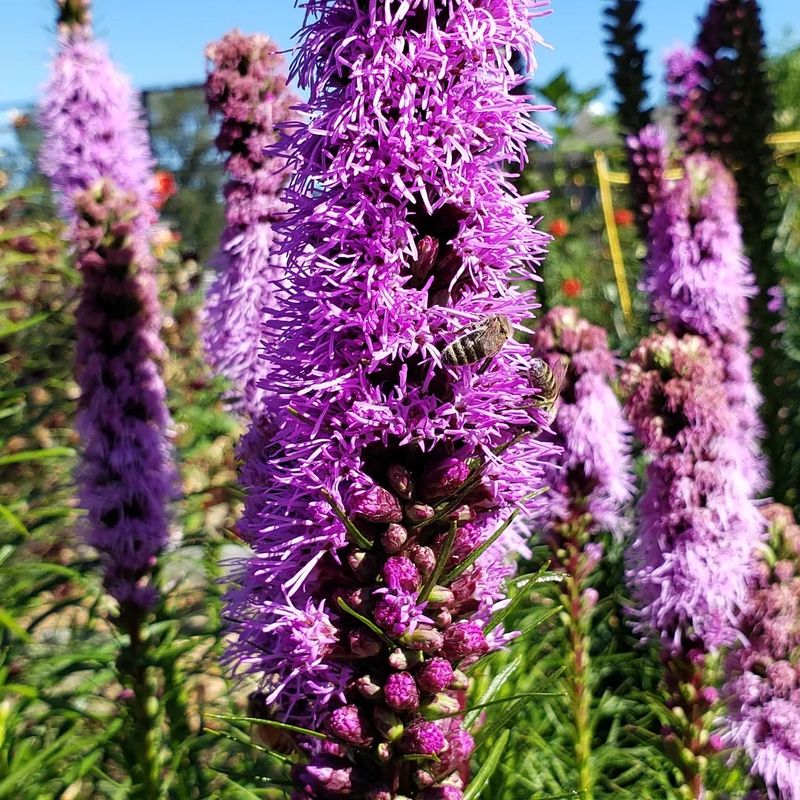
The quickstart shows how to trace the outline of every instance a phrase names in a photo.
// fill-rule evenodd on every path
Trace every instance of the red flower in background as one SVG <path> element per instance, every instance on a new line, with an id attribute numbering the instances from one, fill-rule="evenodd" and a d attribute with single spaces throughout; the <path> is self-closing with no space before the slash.
<path id="1" fill-rule="evenodd" d="M 160 209 L 167 201 L 171 197 L 176 194 L 177 188 L 174 177 L 171 172 L 164 170 L 154 172 L 154 181 L 155 203 L 156 207 Z"/>
<path id="2" fill-rule="evenodd" d="M 614 211 L 614 219 L 616 224 L 621 227 L 630 227 L 634 222 L 634 214 L 631 210 L 623 208 Z"/>
<path id="3" fill-rule="evenodd" d="M 562 283 L 561 288 L 564 295 L 570 298 L 578 297 L 582 292 L 582 284 L 580 280 L 576 278 L 567 278 Z"/>
<path id="4" fill-rule="evenodd" d="M 570 227 L 569 222 L 563 218 L 555 218 L 550 224 L 548 230 L 555 238 L 561 238 L 565 236 L 569 233 Z"/>

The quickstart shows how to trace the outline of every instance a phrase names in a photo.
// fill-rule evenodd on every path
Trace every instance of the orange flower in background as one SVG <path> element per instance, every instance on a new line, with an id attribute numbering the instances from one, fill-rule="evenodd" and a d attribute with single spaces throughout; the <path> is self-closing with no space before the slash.
<path id="1" fill-rule="evenodd" d="M 562 283 L 561 288 L 564 295 L 570 298 L 578 297 L 582 292 L 582 284 L 580 280 L 576 278 L 567 278 Z"/>
<path id="2" fill-rule="evenodd" d="M 167 201 L 171 197 L 176 194 L 177 188 L 174 177 L 171 172 L 164 170 L 155 171 L 154 177 L 155 205 L 160 209 Z"/>
<path id="3" fill-rule="evenodd" d="M 634 222 L 634 215 L 632 211 L 628 209 L 623 208 L 614 211 L 614 219 L 616 224 L 621 227 L 630 227 Z"/>
<path id="4" fill-rule="evenodd" d="M 555 238 L 561 238 L 565 236 L 569 233 L 570 227 L 568 221 L 563 218 L 555 218 L 550 224 L 548 230 Z"/>

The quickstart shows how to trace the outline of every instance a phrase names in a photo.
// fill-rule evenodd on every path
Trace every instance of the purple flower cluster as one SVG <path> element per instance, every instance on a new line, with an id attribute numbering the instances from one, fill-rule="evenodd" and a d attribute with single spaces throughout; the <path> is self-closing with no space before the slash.
<path id="1" fill-rule="evenodd" d="M 286 159 L 266 154 L 265 149 L 277 144 L 278 126 L 297 117 L 291 109 L 299 100 L 287 89 L 283 59 L 274 43 L 262 35 L 248 36 L 234 30 L 206 49 L 211 66 L 205 89 L 209 110 L 222 116 L 221 128 L 216 140 L 220 152 L 227 154 L 226 168 L 230 178 L 224 190 L 227 222 L 219 250 L 213 262 L 217 275 L 207 294 L 203 317 L 204 341 L 209 362 L 216 371 L 226 376 L 234 386 L 235 407 L 252 418 L 262 414 L 263 394 L 258 382 L 267 374 L 265 355 L 258 346 L 265 314 L 277 304 L 286 259 L 279 251 L 274 225 L 286 215 L 287 206 L 279 197 L 289 175 Z"/>
<path id="2" fill-rule="evenodd" d="M 608 530 L 619 531 L 622 525 L 622 508 L 632 497 L 632 486 L 629 427 L 623 416 L 620 404 L 611 386 L 617 375 L 617 364 L 608 347 L 606 331 L 583 320 L 573 307 L 555 307 L 543 317 L 538 327 L 535 342 L 536 352 L 555 370 L 567 367 L 560 400 L 552 427 L 561 450 L 546 477 L 550 488 L 543 520 L 549 529 L 559 529 L 577 522 L 588 531 Z"/>
<path id="3" fill-rule="evenodd" d="M 743 254 L 741 230 L 737 220 L 736 187 L 733 178 L 721 163 L 700 153 L 684 159 L 684 177 L 667 191 L 651 222 L 649 251 L 645 284 L 655 313 L 677 334 L 690 333 L 702 336 L 709 345 L 712 355 L 723 363 L 725 393 L 736 419 L 736 435 L 742 443 L 740 468 L 755 491 L 763 487 L 765 469 L 759 451 L 759 440 L 762 428 L 759 417 L 760 395 L 753 380 L 751 359 L 749 354 L 748 301 L 755 289 L 749 265 Z"/>
<path id="4" fill-rule="evenodd" d="M 59 49 L 40 103 L 39 120 L 44 137 L 40 158 L 40 166 L 57 195 L 62 216 L 71 221 L 76 217 L 75 194 L 88 189 L 99 180 L 111 180 L 119 190 L 135 195 L 138 212 L 135 223 L 137 232 L 145 236 L 154 220 L 152 160 L 140 101 L 126 77 L 119 72 L 111 60 L 103 43 L 93 40 L 87 15 L 86 11 L 83 24 L 62 25 L 59 34 Z"/>
<path id="5" fill-rule="evenodd" d="M 668 89 L 668 99 L 675 110 L 681 147 L 687 153 L 701 152 L 706 149 L 707 119 L 706 97 L 707 93 L 706 73 L 711 59 L 701 50 L 696 48 L 689 50 L 682 48 L 677 48 L 668 55 L 666 62 L 666 78 Z"/>
<path id="6" fill-rule="evenodd" d="M 629 581 L 639 608 L 639 630 L 659 637 L 665 649 L 686 652 L 694 646 L 706 652 L 734 641 L 738 610 L 748 602 L 748 582 L 755 568 L 755 553 L 763 534 L 763 522 L 750 497 L 751 486 L 741 470 L 742 446 L 738 440 L 737 419 L 725 398 L 723 367 L 700 337 L 668 333 L 649 336 L 634 352 L 621 380 L 628 396 L 626 411 L 635 433 L 652 459 L 647 469 L 647 486 L 640 505 L 640 532 L 630 551 Z"/>
<path id="7" fill-rule="evenodd" d="M 638 212 L 641 221 L 640 233 L 646 240 L 649 225 L 656 208 L 661 201 L 665 188 L 664 174 L 667 162 L 667 154 L 666 137 L 662 129 L 656 125 L 648 125 L 637 134 L 628 136 L 626 142 L 631 173 L 633 191 L 637 202 Z"/>
<path id="8" fill-rule="evenodd" d="M 170 422 L 165 403 L 165 389 L 157 364 L 164 350 L 159 338 L 160 314 L 151 258 L 138 233 L 139 198 L 115 187 L 110 181 L 99 181 L 86 191 L 74 193 L 71 204 L 77 216 L 69 231 L 83 283 L 77 318 L 76 373 L 81 392 L 77 425 L 83 444 L 83 457 L 79 475 L 81 505 L 88 511 L 88 541 L 100 552 L 104 563 L 106 589 L 124 606 L 147 609 L 156 597 L 149 580 L 157 557 L 168 541 L 167 503 L 173 493 L 175 482 L 167 436 Z"/>
<path id="9" fill-rule="evenodd" d="M 548 422 L 536 401 L 540 389 L 530 375 L 530 348 L 513 340 L 487 340 L 493 316 L 504 315 L 515 326 L 528 316 L 534 298 L 525 289 L 548 238 L 534 229 L 503 165 L 525 163 L 527 143 L 547 139 L 532 120 L 530 98 L 514 90 L 524 81 L 511 67 L 512 52 L 535 64 L 528 0 L 462 0 L 444 5 L 418 0 L 397 4 L 310 0 L 294 70 L 308 93 L 309 125 L 299 125 L 285 141 L 299 165 L 286 194 L 293 211 L 281 229 L 288 257 L 286 298 L 266 325 L 272 371 L 262 384 L 277 431 L 268 446 L 253 451 L 246 473 L 248 500 L 238 531 L 254 552 L 243 564 L 228 606 L 234 637 L 228 656 L 240 673 L 252 673 L 260 682 L 264 714 L 326 731 L 331 739 L 310 749 L 310 762 L 295 771 L 296 800 L 333 797 L 461 799 L 463 768 L 474 745 L 459 721 L 468 666 L 509 639 L 491 617 L 506 601 L 505 578 L 514 570 L 491 535 L 517 510 L 530 515 L 539 507 L 530 495 L 542 485 L 542 456 L 550 450 L 533 435 Z M 454 365 L 444 364 L 443 349 L 467 336 L 471 355 Z M 494 354 L 482 360 L 475 352 L 483 348 Z"/>
<path id="10" fill-rule="evenodd" d="M 768 788 L 770 798 L 788 800 L 800 799 L 800 622 L 800 530 L 788 508 L 774 504 L 764 508 L 763 513 L 771 523 L 774 560 L 771 567 L 762 562 L 750 606 L 741 626 L 747 642 L 729 655 L 726 665 L 728 680 L 724 690 L 728 700 L 728 744 L 745 750 L 752 763 L 752 771 L 763 779 Z"/>

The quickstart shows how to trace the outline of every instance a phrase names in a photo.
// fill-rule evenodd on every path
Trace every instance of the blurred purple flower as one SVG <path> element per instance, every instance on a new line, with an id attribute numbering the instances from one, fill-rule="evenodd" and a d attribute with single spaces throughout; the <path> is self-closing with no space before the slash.
<path id="1" fill-rule="evenodd" d="M 227 223 L 218 252 L 211 262 L 218 273 L 207 293 L 203 319 L 203 336 L 209 364 L 233 383 L 234 408 L 251 418 L 262 416 L 263 394 L 258 382 L 267 375 L 267 358 L 262 343 L 262 326 L 267 314 L 274 308 L 280 297 L 285 258 L 279 251 L 274 225 L 285 217 L 288 206 L 279 198 L 290 173 L 286 159 L 265 152 L 278 141 L 278 126 L 296 118 L 292 108 L 299 100 L 287 89 L 283 58 L 274 43 L 262 35 L 248 36 L 234 30 L 205 50 L 211 66 L 206 83 L 206 99 L 210 112 L 222 115 L 221 127 L 216 142 L 220 151 L 227 154 L 226 169 L 230 178 L 224 190 Z"/>

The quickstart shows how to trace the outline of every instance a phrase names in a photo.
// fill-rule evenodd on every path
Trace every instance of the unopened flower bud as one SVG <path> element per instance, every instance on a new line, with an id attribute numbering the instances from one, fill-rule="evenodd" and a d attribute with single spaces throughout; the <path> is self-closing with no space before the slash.
<path id="1" fill-rule="evenodd" d="M 452 613 L 446 608 L 440 608 L 438 609 L 433 609 L 427 612 L 427 615 L 431 620 L 436 628 L 442 629 L 447 627 L 452 624 Z"/>
<path id="2" fill-rule="evenodd" d="M 388 661 L 391 668 L 400 671 L 404 671 L 412 668 L 418 664 L 423 658 L 422 654 L 418 651 L 405 651 L 401 648 L 397 648 L 388 656 Z"/>
<path id="3" fill-rule="evenodd" d="M 377 561 L 374 556 L 362 550 L 352 550 L 347 557 L 347 562 L 353 573 L 360 581 L 368 581 L 375 577 L 378 571 L 378 566 Z"/>
<path id="4" fill-rule="evenodd" d="M 419 588 L 421 578 L 419 570 L 413 562 L 406 556 L 392 556 L 386 562 L 382 571 L 384 580 L 387 586 L 394 591 L 403 590 L 403 591 L 412 592 Z"/>
<path id="5" fill-rule="evenodd" d="M 396 741 L 403 735 L 404 727 L 402 720 L 399 716 L 384 706 L 377 706 L 374 711 L 373 719 L 376 727 L 381 736 L 386 740 L 390 742 Z"/>
<path id="6" fill-rule="evenodd" d="M 365 675 L 358 678 L 356 682 L 356 689 L 364 698 L 374 702 L 383 702 L 383 691 L 379 684 L 375 683 L 369 675 Z"/>
<path id="7" fill-rule="evenodd" d="M 706 686 L 701 689 L 700 695 L 703 701 L 710 705 L 716 703 L 719 698 L 719 692 L 715 687 L 711 686 Z"/>
<path id="8" fill-rule="evenodd" d="M 424 789 L 434 785 L 435 780 L 432 774 L 425 770 L 420 769 L 415 772 L 413 776 L 413 779 L 417 787 Z"/>
<path id="9" fill-rule="evenodd" d="M 400 552 L 407 542 L 408 536 L 408 532 L 403 526 L 396 523 L 390 523 L 387 529 L 381 536 L 381 543 L 385 551 L 390 555 Z"/>
<path id="10" fill-rule="evenodd" d="M 373 738 L 369 731 L 369 722 L 357 706 L 353 705 L 347 705 L 337 708 L 332 712 L 328 721 L 328 729 L 333 736 L 350 745 L 365 747 L 371 745 Z"/>
<path id="11" fill-rule="evenodd" d="M 712 733 L 709 737 L 708 742 L 709 747 L 715 752 L 719 752 L 724 749 L 724 742 L 720 734 L 716 733 Z"/>
<path id="12" fill-rule="evenodd" d="M 462 486 L 469 476 L 470 470 L 466 462 L 450 455 L 430 469 L 425 471 L 420 480 L 421 495 L 427 499 L 436 499 L 449 496 Z"/>
<path id="13" fill-rule="evenodd" d="M 453 592 L 449 589 L 443 586 L 435 585 L 430 591 L 428 598 L 428 602 L 429 606 L 449 606 L 453 604 L 455 600 Z"/>
<path id="14" fill-rule="evenodd" d="M 409 754 L 430 755 L 438 755 L 446 750 L 448 746 L 443 732 L 434 722 L 418 722 L 411 726 L 403 735 L 400 745 L 402 751 Z"/>
<path id="15" fill-rule="evenodd" d="M 366 793 L 366 800 L 394 800 L 392 793 L 388 788 L 381 786 L 377 787 L 373 787 Z"/>
<path id="16" fill-rule="evenodd" d="M 402 510 L 397 499 L 392 493 L 380 486 L 374 485 L 367 488 L 359 487 L 353 489 L 349 494 L 347 500 L 347 506 L 351 514 L 360 516 L 370 521 L 389 523 L 402 521 Z"/>
<path id="17" fill-rule="evenodd" d="M 449 685 L 449 688 L 456 690 L 467 690 L 469 687 L 469 679 L 467 675 L 460 670 L 456 669 L 452 680 Z"/>
<path id="18" fill-rule="evenodd" d="M 435 510 L 429 505 L 418 502 L 409 504 L 405 507 L 404 512 L 407 519 L 412 525 L 417 525 L 429 519 L 435 515 Z"/>
<path id="19" fill-rule="evenodd" d="M 414 545 L 408 552 L 409 557 L 418 569 L 423 577 L 427 577 L 434 571 L 436 564 L 436 557 L 433 550 L 429 547 L 420 545 Z"/>
<path id="20" fill-rule="evenodd" d="M 394 464 L 388 468 L 388 479 L 391 486 L 398 496 L 406 500 L 410 500 L 413 492 L 413 480 L 410 473 L 404 466 Z"/>
<path id="21" fill-rule="evenodd" d="M 468 622 L 458 622 L 445 632 L 443 650 L 445 656 L 453 661 L 475 655 L 482 655 L 488 651 L 488 645 L 484 634 L 480 627 L 474 623 Z"/>
<path id="22" fill-rule="evenodd" d="M 437 258 L 439 250 L 439 241 L 430 235 L 426 235 L 421 238 L 417 244 L 418 256 L 416 260 L 411 264 L 411 271 L 414 277 L 424 280 L 432 270 Z"/>
<path id="23" fill-rule="evenodd" d="M 415 680 L 408 672 L 397 672 L 389 675 L 384 686 L 385 704 L 396 711 L 416 711 L 420 704 L 419 692 Z"/>
<path id="24" fill-rule="evenodd" d="M 422 800 L 463 800 L 464 795 L 462 790 L 458 787 L 447 785 L 436 786 L 426 789 L 422 796 Z"/>
<path id="25" fill-rule="evenodd" d="M 445 518 L 449 521 L 462 522 L 470 522 L 476 517 L 476 513 L 469 504 L 462 504 L 447 514 Z"/>
<path id="26" fill-rule="evenodd" d="M 401 639 L 402 644 L 410 649 L 425 652 L 435 652 L 441 649 L 444 641 L 443 635 L 434 629 L 422 626 L 420 626 L 411 633 L 404 634 Z"/>
<path id="27" fill-rule="evenodd" d="M 381 651 L 382 643 L 369 633 L 361 629 L 357 629 L 350 632 L 349 637 L 350 650 L 353 655 L 358 658 L 368 658 L 376 655 Z"/>
<path id="28" fill-rule="evenodd" d="M 422 715 L 427 719 L 432 720 L 455 715 L 461 710 L 461 706 L 457 698 L 445 693 L 437 693 L 433 699 L 427 703 L 423 704 L 420 709 Z"/>
<path id="29" fill-rule="evenodd" d="M 449 687 L 454 677 L 454 671 L 452 666 L 446 659 L 440 658 L 433 658 L 424 662 L 417 673 L 417 682 L 420 688 L 425 692 L 433 694 L 441 691 Z"/>
<path id="30" fill-rule="evenodd" d="M 394 753 L 394 747 L 388 742 L 379 742 L 376 748 L 376 754 L 379 760 L 384 763 L 388 763 L 392 760 Z"/>

